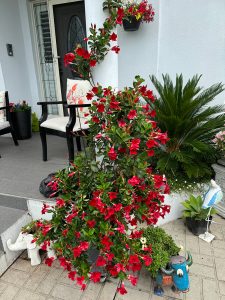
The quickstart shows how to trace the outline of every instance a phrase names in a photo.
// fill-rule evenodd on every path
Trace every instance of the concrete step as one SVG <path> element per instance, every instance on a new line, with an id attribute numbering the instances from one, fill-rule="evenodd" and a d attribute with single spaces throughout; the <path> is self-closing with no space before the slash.
<path id="1" fill-rule="evenodd" d="M 6 271 L 6 270 L 15 260 L 21 253 L 23 251 L 10 251 L 8 248 L 6 243 L 8 239 L 11 239 L 14 243 L 17 238 L 20 232 L 21 228 L 31 221 L 31 217 L 27 211 L 25 210 L 8 207 L 2 206 L 0 206 L 0 275 Z M 11 205 L 13 202 L 12 200 Z"/>
<path id="2" fill-rule="evenodd" d="M 21 210 L 27 210 L 27 199 L 22 197 L 16 197 L 11 195 L 3 194 L 0 193 L 0 206 L 9 207 L 9 208 L 13 208 Z"/>

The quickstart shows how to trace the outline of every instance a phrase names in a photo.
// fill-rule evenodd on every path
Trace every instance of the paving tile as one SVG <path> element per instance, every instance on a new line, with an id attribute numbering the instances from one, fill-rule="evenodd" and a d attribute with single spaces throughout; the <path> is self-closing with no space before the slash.
<path id="1" fill-rule="evenodd" d="M 199 248 L 199 238 L 193 235 L 190 236 L 186 235 L 186 250 L 187 250 L 194 253 L 199 253 L 200 249 Z"/>
<path id="2" fill-rule="evenodd" d="M 0 294 L 6 289 L 7 285 L 6 283 L 0 280 Z"/>
<path id="3" fill-rule="evenodd" d="M 19 292 L 17 296 L 16 295 L 16 300 L 32 300 L 30 299 L 35 300 L 44 300 L 47 298 L 41 295 L 36 294 L 30 291 L 23 289 L 20 291 Z"/>
<path id="4" fill-rule="evenodd" d="M 215 239 L 223 240 L 224 238 L 223 227 L 220 225 L 216 224 L 212 224 L 210 228 L 210 232 L 214 235 L 215 235 Z"/>
<path id="5" fill-rule="evenodd" d="M 172 287 L 170 287 L 166 286 L 168 287 L 163 287 L 164 291 L 164 295 L 167 297 L 176 299 L 181 299 L 183 300 L 185 296 L 183 293 L 174 293 L 171 288 Z"/>
<path id="6" fill-rule="evenodd" d="M 117 285 L 113 284 L 114 283 L 110 283 L 106 282 L 101 292 L 98 300 L 113 300 L 115 294 L 117 289 Z"/>
<path id="7" fill-rule="evenodd" d="M 210 278 L 214 278 L 214 268 L 203 265 L 202 265 L 195 263 L 190 267 L 190 274 L 198 276 L 201 276 Z"/>
<path id="8" fill-rule="evenodd" d="M 60 277 L 59 282 L 63 284 L 69 285 L 70 286 L 74 286 L 75 282 L 74 284 L 74 280 L 73 282 L 72 280 L 68 278 L 68 272 L 65 271 L 65 273 L 64 271 Z"/>
<path id="9" fill-rule="evenodd" d="M 195 263 L 199 264 L 213 267 L 214 265 L 213 258 L 210 256 L 205 255 L 201 254 L 191 253 L 192 254 L 193 262 L 194 263 Z"/>
<path id="10" fill-rule="evenodd" d="M 45 271 L 37 270 L 35 271 L 31 274 L 29 279 L 28 280 L 25 284 L 24 287 L 29 290 L 34 291 L 35 291 L 41 282 L 47 274 Z"/>
<path id="11" fill-rule="evenodd" d="M 38 286 L 37 289 L 40 293 L 42 293 L 46 295 L 48 295 L 56 284 L 56 283 L 63 271 L 60 269 L 51 268 L 49 273 L 48 274 L 41 282 Z"/>
<path id="12" fill-rule="evenodd" d="M 225 253 L 224 249 L 215 248 L 213 249 L 214 255 L 214 256 L 220 258 L 224 258 L 225 260 Z"/>
<path id="13" fill-rule="evenodd" d="M 150 289 L 152 285 L 152 281 L 149 271 L 145 270 L 147 269 L 142 268 L 142 269 L 139 276 L 137 286 L 135 287 L 131 286 L 134 288 L 145 291 L 150 291 Z"/>
<path id="14" fill-rule="evenodd" d="M 225 260 L 220 258 L 215 258 L 216 268 L 217 275 L 218 279 L 223 281 L 225 278 Z"/>
<path id="15" fill-rule="evenodd" d="M 15 270 L 12 268 L 11 268 L 3 274 L 2 279 L 7 282 L 12 283 L 18 286 L 23 286 L 28 279 L 30 275 L 31 274 L 22 271 L 16 270 Z"/>
<path id="16" fill-rule="evenodd" d="M 56 284 L 53 289 L 51 293 L 52 296 L 60 299 L 67 300 L 79 300 L 83 292 L 78 288 L 66 286 L 61 284 Z"/>
<path id="17" fill-rule="evenodd" d="M 202 282 L 201 278 L 196 276 L 191 275 L 189 276 L 190 284 L 190 289 L 188 293 L 186 295 L 186 300 L 201 300 L 202 288 Z"/>
<path id="18" fill-rule="evenodd" d="M 84 300 L 94 300 L 98 299 L 98 295 L 99 295 L 102 288 L 103 288 L 103 284 L 99 283 L 100 284 L 94 284 L 92 281 L 88 286 L 83 294 L 81 299 Z"/>
<path id="19" fill-rule="evenodd" d="M 139 299 L 144 300 L 149 300 L 150 298 L 150 294 L 146 292 L 136 290 L 131 288 L 127 288 L 127 291 L 128 293 L 124 295 L 121 295 L 118 293 L 115 299 L 116 300 L 135 300 Z M 108 298 L 108 300 L 113 300 L 113 298 Z"/>
<path id="20" fill-rule="evenodd" d="M 219 282 L 220 294 L 223 295 L 225 295 L 225 281 L 220 281 Z M 225 278 L 223 279 L 225 280 Z"/>
<path id="21" fill-rule="evenodd" d="M 12 266 L 13 269 L 15 269 L 26 272 L 30 273 L 35 271 L 37 267 L 35 266 L 31 266 L 31 264 L 30 260 L 20 259 L 20 258 L 15 261 L 15 262 Z"/>
<path id="22" fill-rule="evenodd" d="M 207 279 L 203 279 L 203 292 L 204 300 L 216 300 L 216 299 L 220 300 L 219 292 L 217 286 L 216 281 L 214 280 Z"/>
<path id="23" fill-rule="evenodd" d="M 6 289 L 4 291 L 0 296 L 0 300 L 12 300 L 17 293 L 18 293 L 19 289 L 18 287 L 12 285 L 8 285 Z"/>
<path id="24" fill-rule="evenodd" d="M 200 239 L 199 238 L 199 242 L 200 254 L 209 255 L 213 256 L 213 246 L 212 248 L 211 244 L 208 243 Z"/>
<path id="25" fill-rule="evenodd" d="M 215 248 L 224 249 L 225 251 L 225 241 L 223 240 L 213 240 L 212 242 L 213 248 Z"/>

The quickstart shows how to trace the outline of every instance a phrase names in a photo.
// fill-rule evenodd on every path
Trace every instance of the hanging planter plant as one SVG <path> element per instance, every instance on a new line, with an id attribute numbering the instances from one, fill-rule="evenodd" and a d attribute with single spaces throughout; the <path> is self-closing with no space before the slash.
<path id="1" fill-rule="evenodd" d="M 137 31 L 139 29 L 141 21 L 140 23 L 140 20 L 137 20 L 135 16 L 131 16 L 126 19 L 123 19 L 123 27 L 125 31 Z"/>

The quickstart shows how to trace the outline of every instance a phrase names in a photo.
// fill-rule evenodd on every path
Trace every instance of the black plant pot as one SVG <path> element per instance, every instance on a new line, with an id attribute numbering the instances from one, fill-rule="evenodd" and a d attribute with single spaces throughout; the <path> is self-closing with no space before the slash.
<path id="1" fill-rule="evenodd" d="M 123 27 L 125 31 L 136 31 L 138 30 L 140 25 L 140 21 L 135 18 L 137 17 L 132 16 L 127 19 L 124 19 L 123 22 Z"/>
<path id="2" fill-rule="evenodd" d="M 196 220 L 192 218 L 186 218 L 186 225 L 187 227 L 193 234 L 199 236 L 197 235 L 204 234 L 206 232 L 207 228 L 207 223 L 209 223 L 205 220 Z M 212 216 L 210 216 L 209 219 L 210 219 L 209 226 L 210 227 L 212 219 Z"/>
<path id="3" fill-rule="evenodd" d="M 27 110 L 25 111 L 11 112 L 11 118 L 14 129 L 16 133 L 17 139 L 22 140 L 31 138 L 32 132 L 32 127 L 31 114 L 31 110 Z"/>

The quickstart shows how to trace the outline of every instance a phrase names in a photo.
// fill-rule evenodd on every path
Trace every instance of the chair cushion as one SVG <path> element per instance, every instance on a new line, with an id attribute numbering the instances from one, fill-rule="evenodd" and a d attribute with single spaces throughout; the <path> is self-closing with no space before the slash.
<path id="1" fill-rule="evenodd" d="M 67 104 L 71 105 L 76 104 L 91 104 L 91 101 L 86 99 L 86 94 L 93 88 L 88 80 L 77 80 L 67 79 L 67 95 L 66 93 Z M 84 117 L 84 114 L 89 113 L 89 109 L 87 108 L 79 108 L 77 111 L 77 113 L 80 117 Z"/>
<path id="2" fill-rule="evenodd" d="M 0 120 L 0 130 L 4 129 L 5 128 L 10 127 L 10 125 L 8 121 L 6 121 Z"/>
<path id="3" fill-rule="evenodd" d="M 69 120 L 69 117 L 55 117 L 57 118 L 48 119 L 41 124 L 41 128 L 42 127 L 59 131 L 64 132 L 66 132 L 66 126 Z M 84 123 L 88 120 L 84 118 L 77 118 L 76 123 L 73 129 L 73 132 L 75 132 L 83 129 L 84 130 L 89 128 L 89 125 Z"/>
<path id="4" fill-rule="evenodd" d="M 4 107 L 5 105 L 5 91 L 0 91 L 0 107 Z M 0 110 L 0 122 L 3 121 L 5 121 L 5 110 Z"/>

